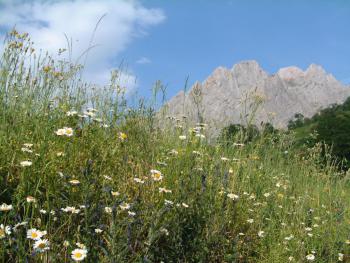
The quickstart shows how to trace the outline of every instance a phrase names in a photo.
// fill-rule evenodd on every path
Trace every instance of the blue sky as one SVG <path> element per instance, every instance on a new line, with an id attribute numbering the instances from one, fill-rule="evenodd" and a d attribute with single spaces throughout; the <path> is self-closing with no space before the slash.
<path id="1" fill-rule="evenodd" d="M 23 18 L 17 11 L 21 5 L 23 14 L 34 20 L 46 21 L 50 25 L 45 32 L 47 37 L 38 41 L 52 50 L 56 43 L 65 43 L 58 41 L 51 43 L 50 39 L 56 39 L 65 29 L 76 38 L 78 47 L 90 35 L 94 24 L 100 15 L 107 11 L 107 16 L 101 24 L 95 42 L 100 45 L 89 58 L 91 69 L 86 71 L 91 80 L 104 81 L 110 69 L 119 65 L 123 61 L 129 70 L 127 74 L 136 86 L 140 95 L 149 96 L 152 83 L 159 79 L 168 86 L 168 98 L 183 88 L 187 75 L 190 84 L 197 80 L 202 81 L 218 66 L 230 67 L 239 61 L 254 59 L 269 73 L 273 73 L 282 67 L 294 65 L 304 69 L 311 63 L 319 64 L 341 81 L 350 83 L 350 0 L 219 0 L 215 1 L 195 0 L 150 0 L 128 1 L 120 0 L 110 1 L 106 0 L 92 1 L 14 1 L 4 1 L 0 9 L 0 25 L 7 27 L 13 22 L 42 39 L 42 30 L 25 27 L 26 21 L 16 21 Z M 73 17 L 69 16 L 69 23 L 62 18 L 62 14 L 76 9 Z M 6 20 L 1 20 L 1 14 L 7 14 Z M 48 13 L 44 17 L 41 13 Z"/>
<path id="2" fill-rule="evenodd" d="M 312 63 L 320 64 L 328 71 L 334 74 L 338 79 L 350 82 L 350 1 L 334 0 L 330 1 L 314 0 L 274 1 L 270 0 L 218 1 L 172 1 L 144 1 L 147 5 L 159 7 L 163 9 L 167 17 L 165 22 L 152 30 L 150 36 L 133 43 L 124 55 L 130 58 L 135 54 L 147 56 L 152 60 L 151 64 L 135 66 L 135 70 L 139 73 L 140 81 L 148 83 L 153 79 L 159 78 L 169 85 L 169 95 L 172 95 L 183 86 L 185 78 L 189 75 L 190 81 L 203 80 L 219 65 L 229 67 L 242 60 L 255 59 L 267 72 L 274 73 L 281 67 L 296 65 L 303 69 Z"/>

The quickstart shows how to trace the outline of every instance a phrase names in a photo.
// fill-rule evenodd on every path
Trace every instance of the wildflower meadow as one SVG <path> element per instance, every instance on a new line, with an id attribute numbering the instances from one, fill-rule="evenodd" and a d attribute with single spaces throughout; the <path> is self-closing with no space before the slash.
<path id="1" fill-rule="evenodd" d="M 109 86 L 99 87 L 85 83 L 81 77 L 83 67 L 78 63 L 57 59 L 65 50 L 59 50 L 55 59 L 43 51 L 35 50 L 30 36 L 13 30 L 8 36 L 0 64 L 0 262 L 265 262 L 350 262 L 350 192 L 349 173 L 338 171 L 331 161 L 321 164 L 321 146 L 303 151 L 296 147 L 292 133 L 266 134 L 251 142 L 242 143 L 241 135 L 223 143 L 209 140 L 207 124 L 190 125 L 185 118 L 177 119 L 158 110 L 151 101 L 140 100 L 136 105 L 129 106 L 126 91 L 119 83 L 118 72 L 113 72 Z"/>

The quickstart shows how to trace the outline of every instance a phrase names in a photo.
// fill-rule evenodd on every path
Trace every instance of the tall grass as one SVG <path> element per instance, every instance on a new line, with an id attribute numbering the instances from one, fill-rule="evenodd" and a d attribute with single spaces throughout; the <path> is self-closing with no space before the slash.
<path id="1" fill-rule="evenodd" d="M 80 256 L 87 262 L 333 262 L 348 260 L 350 251 L 349 222 L 349 174 L 339 174 L 331 164 L 321 169 L 318 164 L 321 149 L 317 147 L 302 155 L 293 147 L 294 139 L 291 135 L 267 135 L 245 145 L 235 144 L 235 140 L 220 144 L 208 144 L 204 125 L 187 130 L 185 120 L 167 119 L 168 125 L 158 125 L 153 107 L 142 106 L 128 109 L 122 88 L 113 78 L 110 86 L 94 89 L 77 78 L 81 66 L 64 61 L 55 61 L 50 56 L 37 54 L 32 48 L 29 37 L 13 31 L 9 36 L 6 48 L 1 59 L 0 78 L 0 203 L 8 204 L 0 206 L 0 262 L 69 262 Z M 37 241 L 27 237 L 28 231 L 47 231 L 40 239 L 49 241 L 42 247 L 33 247 Z"/>

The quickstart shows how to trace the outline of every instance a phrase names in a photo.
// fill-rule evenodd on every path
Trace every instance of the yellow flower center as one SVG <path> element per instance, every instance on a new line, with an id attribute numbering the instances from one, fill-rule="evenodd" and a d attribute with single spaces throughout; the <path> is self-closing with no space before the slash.
<path id="1" fill-rule="evenodd" d="M 0 229 L 0 238 L 1 238 L 5 237 L 5 233 L 4 229 Z"/>
<path id="2" fill-rule="evenodd" d="M 125 140 L 127 137 L 128 136 L 124 133 L 120 133 L 119 136 L 119 137 L 121 140 Z"/>
<path id="3" fill-rule="evenodd" d="M 77 258 L 81 258 L 82 257 L 82 253 L 78 252 L 75 254 L 76 259 Z"/>
<path id="4" fill-rule="evenodd" d="M 41 243 L 37 246 L 41 249 L 44 249 L 46 247 L 45 244 L 46 243 Z"/>
<path id="5" fill-rule="evenodd" d="M 37 238 L 38 236 L 39 235 L 35 232 L 32 232 L 31 235 L 32 238 Z"/>

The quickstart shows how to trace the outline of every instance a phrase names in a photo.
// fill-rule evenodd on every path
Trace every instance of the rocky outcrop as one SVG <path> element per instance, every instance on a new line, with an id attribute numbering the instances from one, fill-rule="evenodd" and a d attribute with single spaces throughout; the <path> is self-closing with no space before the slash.
<path id="1" fill-rule="evenodd" d="M 305 71 L 293 66 L 280 69 L 276 74 L 270 75 L 262 69 L 256 61 L 245 61 L 235 65 L 230 69 L 219 67 L 202 83 L 196 83 L 186 94 L 182 91 L 168 101 L 163 109 L 168 116 L 179 117 L 186 116 L 190 123 L 205 122 L 211 127 L 211 133 L 215 135 L 220 129 L 233 123 L 246 124 L 254 124 L 259 127 L 263 123 L 269 122 L 277 128 L 286 128 L 289 120 L 293 118 L 296 113 L 300 113 L 307 117 L 311 117 L 320 110 L 335 103 L 342 103 L 350 94 L 350 87 L 345 86 L 338 81 L 330 74 L 326 73 L 322 67 L 313 64 Z"/>

